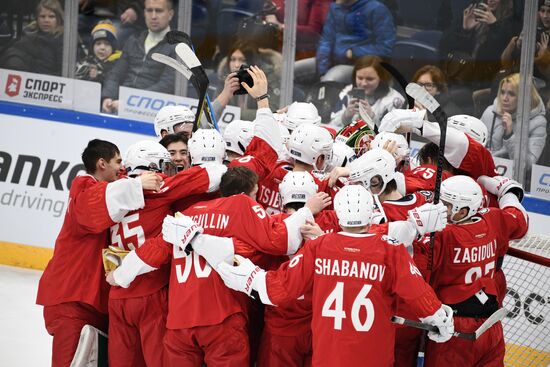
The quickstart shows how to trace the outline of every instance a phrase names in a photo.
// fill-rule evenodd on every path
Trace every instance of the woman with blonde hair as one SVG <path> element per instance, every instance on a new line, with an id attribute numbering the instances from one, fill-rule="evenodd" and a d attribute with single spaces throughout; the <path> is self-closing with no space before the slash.
<path id="1" fill-rule="evenodd" d="M 492 152 L 493 156 L 513 159 L 516 145 L 519 141 L 516 134 L 521 128 L 521 124 L 517 120 L 518 94 L 520 79 L 520 75 L 516 73 L 503 78 L 500 82 L 497 96 L 493 104 L 486 109 L 482 115 L 481 119 L 488 128 L 490 138 L 487 144 L 487 148 Z M 529 131 L 529 135 L 527 164 L 529 166 L 537 162 L 543 150 L 546 140 L 546 127 L 547 123 L 544 104 L 534 85 L 533 84 L 531 92 L 531 109 L 528 117 Z"/>
<path id="2" fill-rule="evenodd" d="M 62 61 L 63 37 L 64 14 L 63 9 L 58 0 L 41 0 L 36 8 L 35 15 L 36 19 L 25 28 L 25 33 L 19 40 L 14 42 L 6 51 L 2 58 L 0 65 L 5 68 L 51 75 L 61 75 Z"/>

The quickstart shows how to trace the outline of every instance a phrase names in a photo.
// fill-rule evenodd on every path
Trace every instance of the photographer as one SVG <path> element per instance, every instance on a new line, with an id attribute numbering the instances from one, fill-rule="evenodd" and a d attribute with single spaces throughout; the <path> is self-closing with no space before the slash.
<path id="1" fill-rule="evenodd" d="M 391 76 L 384 68 L 381 64 L 382 59 L 376 56 L 363 56 L 356 61 L 352 73 L 352 84 L 348 85 L 341 91 L 339 96 L 340 100 L 336 106 L 338 111 L 334 114 L 330 124 L 334 127 L 338 129 L 349 124 L 359 118 L 365 119 L 369 119 L 376 123 L 380 121 L 386 113 L 396 108 L 402 108 L 405 104 L 405 100 L 403 96 L 394 89 L 390 87 L 391 81 Z"/>
<path id="2" fill-rule="evenodd" d="M 222 111 L 228 104 L 235 105 L 241 108 L 241 119 L 250 120 L 254 120 L 257 108 L 256 101 L 249 97 L 245 90 L 241 86 L 240 82 L 249 75 L 245 70 L 250 65 L 255 65 L 261 68 L 266 74 L 268 81 L 268 93 L 270 97 L 270 103 L 274 109 L 279 105 L 282 56 L 281 54 L 271 49 L 257 48 L 247 43 L 237 42 L 229 51 L 226 57 L 222 59 L 218 68 L 218 75 L 220 80 L 224 80 L 223 88 L 214 102 L 213 106 L 214 112 L 217 118 L 221 117 Z M 244 66 L 240 74 L 238 73 L 242 66 Z M 241 75 L 241 81 L 237 75 Z"/>

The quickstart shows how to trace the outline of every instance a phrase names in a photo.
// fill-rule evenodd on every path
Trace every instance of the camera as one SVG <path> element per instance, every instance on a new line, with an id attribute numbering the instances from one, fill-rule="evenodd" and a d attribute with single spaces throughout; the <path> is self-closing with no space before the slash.
<path id="1" fill-rule="evenodd" d="M 365 90 L 362 88 L 354 88 L 348 92 L 348 96 L 351 98 L 362 99 L 364 100 L 366 97 Z"/>
<path id="2" fill-rule="evenodd" d="M 240 88 L 232 94 L 237 95 L 242 95 L 247 94 L 247 90 L 243 87 L 241 83 L 246 83 L 251 88 L 254 84 L 252 77 L 248 72 L 249 66 L 245 64 L 242 64 L 238 71 L 236 75 L 239 81 Z"/>

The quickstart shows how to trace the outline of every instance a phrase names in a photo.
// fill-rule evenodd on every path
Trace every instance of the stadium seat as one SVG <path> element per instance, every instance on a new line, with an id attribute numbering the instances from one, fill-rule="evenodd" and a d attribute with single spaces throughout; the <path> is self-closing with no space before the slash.
<path id="1" fill-rule="evenodd" d="M 426 64 L 434 64 L 438 62 L 438 49 L 428 43 L 412 39 L 398 41 L 395 43 L 392 55 L 392 63 L 401 73 L 407 80 L 411 79 L 415 71 Z"/>
<path id="2" fill-rule="evenodd" d="M 397 0 L 398 11 L 397 9 L 398 16 L 402 21 L 404 26 L 428 29 L 436 28 L 438 12 L 441 5 L 441 0 L 417 0 L 413 1 L 409 0 Z"/>

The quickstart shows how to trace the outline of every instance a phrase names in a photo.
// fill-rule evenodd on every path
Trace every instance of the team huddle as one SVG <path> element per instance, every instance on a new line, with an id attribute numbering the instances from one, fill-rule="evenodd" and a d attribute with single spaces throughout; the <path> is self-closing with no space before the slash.
<path id="1" fill-rule="evenodd" d="M 190 130 L 195 116 L 183 106 L 170 106 L 158 114 L 154 127 L 162 142 L 142 141 L 133 144 L 122 157 L 114 144 L 98 139 L 90 141 L 82 156 L 88 174 L 74 178 L 64 223 L 55 245 L 54 255 L 40 281 L 37 303 L 43 305 L 46 329 L 54 336 L 52 366 L 87 365 L 94 352 L 84 350 L 84 326 L 93 333 L 108 332 L 109 366 L 415 366 L 419 354 L 427 366 L 503 366 L 505 346 L 502 325 L 497 321 L 474 341 L 458 336 L 474 332 L 501 308 L 507 285 L 501 266 L 510 240 L 523 237 L 528 229 L 527 213 L 521 204 L 523 189 L 516 181 L 497 175 L 491 153 L 484 147 L 488 132 L 481 120 L 465 115 L 452 116 L 448 122 L 441 186 L 435 185 L 441 131 L 438 124 L 425 120 L 425 110 L 394 110 L 383 116 L 376 135 L 369 124 L 359 120 L 336 132 L 320 125 L 320 118 L 312 104 L 294 102 L 285 113 L 273 113 L 268 105 L 266 76 L 260 69 L 251 66 L 254 87 L 244 86 L 259 105 L 255 121 L 233 121 L 220 133 L 214 129 Z M 428 141 L 412 160 L 406 134 L 411 133 Z M 429 331 L 393 323 L 393 316 L 415 321 Z M 123 161 L 126 174 L 120 174 Z"/>

